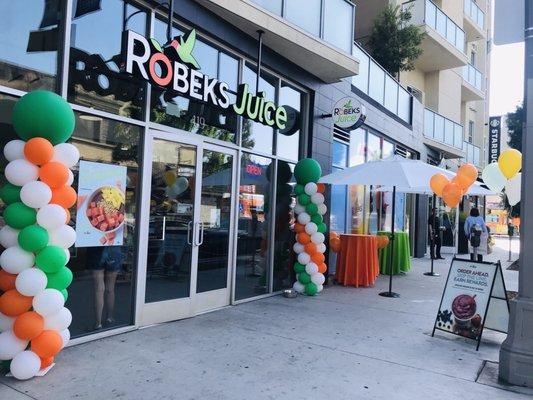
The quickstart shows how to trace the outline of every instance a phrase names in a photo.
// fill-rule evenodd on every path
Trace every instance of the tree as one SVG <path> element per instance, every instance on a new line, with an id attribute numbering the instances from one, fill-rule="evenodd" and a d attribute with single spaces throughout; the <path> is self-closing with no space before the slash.
<path id="1" fill-rule="evenodd" d="M 415 68 L 414 62 L 423 52 L 420 47 L 425 33 L 418 27 L 409 23 L 411 19 L 412 15 L 408 8 L 400 9 L 400 6 L 393 6 L 389 4 L 378 16 L 375 21 L 372 32 L 368 40 L 367 45 L 372 56 L 376 61 L 392 75 L 399 77 L 399 72 L 412 70 Z"/>
<path id="2" fill-rule="evenodd" d="M 524 113 L 523 104 L 517 106 L 515 111 L 511 112 L 506 115 L 506 123 L 508 131 L 509 136 L 508 145 L 512 148 L 522 151 L 522 131 L 524 120 Z"/>

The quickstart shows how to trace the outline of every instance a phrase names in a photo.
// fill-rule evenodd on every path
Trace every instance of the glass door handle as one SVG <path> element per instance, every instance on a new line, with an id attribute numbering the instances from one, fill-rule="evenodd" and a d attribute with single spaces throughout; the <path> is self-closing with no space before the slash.
<path id="1" fill-rule="evenodd" d="M 191 238 L 191 227 L 193 222 L 192 220 L 188 222 L 187 227 L 187 243 L 190 245 L 192 245 Z"/>
<path id="2" fill-rule="evenodd" d="M 165 241 L 166 231 L 166 216 L 163 216 L 162 226 L 162 230 L 161 241 Z"/>
<path id="3" fill-rule="evenodd" d="M 198 222 L 198 226 L 200 227 L 199 232 L 200 236 L 199 240 L 196 244 L 196 246 L 199 246 L 203 244 L 204 238 L 204 226 L 203 222 Z"/>

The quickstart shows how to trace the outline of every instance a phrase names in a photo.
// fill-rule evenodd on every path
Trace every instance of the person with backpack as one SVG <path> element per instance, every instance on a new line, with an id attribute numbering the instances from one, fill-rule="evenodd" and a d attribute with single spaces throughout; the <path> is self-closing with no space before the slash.
<path id="1" fill-rule="evenodd" d="M 470 215 L 465 219 L 464 230 L 465 234 L 469 241 L 470 246 L 470 259 L 474 261 L 477 254 L 477 261 L 483 261 L 483 254 L 486 254 L 487 248 L 488 231 L 484 219 L 480 215 L 478 208 L 473 207 L 470 211 Z"/>

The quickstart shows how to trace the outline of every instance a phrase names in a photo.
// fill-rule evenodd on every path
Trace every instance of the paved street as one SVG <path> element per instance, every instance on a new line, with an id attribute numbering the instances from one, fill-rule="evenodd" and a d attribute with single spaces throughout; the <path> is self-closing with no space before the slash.
<path id="1" fill-rule="evenodd" d="M 394 285 L 402 297 L 398 299 L 381 298 L 376 294 L 386 287 L 387 279 L 381 276 L 375 288 L 358 289 L 334 286 L 327 289 L 318 297 L 289 299 L 277 296 L 202 315 L 191 319 L 156 326 L 69 348 L 62 352 L 55 367 L 47 376 L 23 382 L 2 378 L 0 382 L 0 400 L 43 399 L 264 399 L 455 399 L 460 398 L 527 399 L 531 396 L 510 392 L 475 382 L 486 361 L 497 361 L 499 345 L 504 338 L 502 334 L 487 331 L 479 352 L 475 352 L 475 343 L 439 332 L 433 339 L 430 335 L 449 260 L 437 262 L 436 268 L 443 276 L 434 278 L 421 275 L 429 268 L 428 260 L 415 260 L 413 268 L 407 275 L 395 278 Z M 507 239 L 498 239 L 498 249 L 489 257 L 507 260 Z M 516 291 L 517 271 L 505 271 L 508 288 Z"/>

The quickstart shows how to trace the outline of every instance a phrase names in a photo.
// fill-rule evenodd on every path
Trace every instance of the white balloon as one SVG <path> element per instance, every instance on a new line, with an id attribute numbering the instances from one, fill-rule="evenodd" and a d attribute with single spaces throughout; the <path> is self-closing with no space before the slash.
<path id="1" fill-rule="evenodd" d="M 513 206 L 519 203 L 521 198 L 521 173 L 517 173 L 513 178 L 509 179 L 505 187 L 505 193 L 510 205 Z"/>
<path id="2" fill-rule="evenodd" d="M 7 225 L 6 225 L 1 229 L 0 230 L 0 244 L 5 248 L 12 247 L 18 245 L 18 235 L 20 231 L 21 230 L 14 229 Z"/>
<path id="3" fill-rule="evenodd" d="M 316 245 L 317 251 L 320 253 L 325 253 L 326 251 L 326 245 L 324 243 L 320 243 Z"/>
<path id="4" fill-rule="evenodd" d="M 41 363 L 41 359 L 37 354 L 32 351 L 27 350 L 21 352 L 15 356 L 11 362 L 10 367 L 10 371 L 13 376 L 17 379 L 21 380 L 25 380 L 29 379 L 33 377 L 39 372 Z"/>
<path id="5" fill-rule="evenodd" d="M 24 159 L 16 159 L 8 163 L 4 171 L 6 179 L 12 184 L 18 186 L 24 186 L 25 184 L 38 179 L 39 168 L 35 165 Z"/>
<path id="6" fill-rule="evenodd" d="M 60 336 L 61 335 L 63 343 L 62 348 L 63 348 L 67 345 L 70 340 L 70 333 L 69 329 L 65 329 L 65 330 L 59 332 Z"/>
<path id="7" fill-rule="evenodd" d="M 14 322 L 16 317 L 12 317 L 2 314 L 0 311 L 0 332 L 11 330 Z"/>
<path id="8" fill-rule="evenodd" d="M 322 286 L 324 284 L 325 280 L 325 276 L 321 273 L 318 273 L 318 272 L 311 275 L 311 282 L 315 283 L 315 285 L 320 286 L 318 285 Z"/>
<path id="9" fill-rule="evenodd" d="M 501 171 L 497 162 L 492 162 L 494 163 L 489 164 L 483 169 L 482 174 L 482 179 L 486 186 L 490 189 L 495 192 L 501 192 L 505 186 L 507 182 L 507 180 Z"/>
<path id="10" fill-rule="evenodd" d="M 49 316 L 44 319 L 44 330 L 54 330 L 59 332 L 64 330 L 68 328 L 72 321 L 72 313 L 66 308 L 64 307 L 56 313 Z"/>
<path id="11" fill-rule="evenodd" d="M 79 160 L 80 156 L 79 150 L 74 145 L 67 143 L 61 143 L 54 146 L 54 153 L 52 161 L 56 161 L 61 163 L 65 165 L 70 168 L 77 164 Z"/>
<path id="12" fill-rule="evenodd" d="M 45 289 L 45 290 L 33 298 L 33 309 L 44 317 L 47 317 L 56 313 L 63 307 L 65 301 L 63 296 L 61 292 L 55 289 Z"/>
<path id="13" fill-rule="evenodd" d="M 304 293 L 305 291 L 305 286 L 301 283 L 298 281 L 296 281 L 293 285 L 293 289 L 297 291 L 296 292 L 300 293 Z"/>
<path id="14" fill-rule="evenodd" d="M 71 227 L 67 225 L 63 225 L 58 228 L 48 231 L 49 237 L 49 245 L 57 246 L 66 249 L 72 246 L 75 242 L 76 238 L 76 234 L 75 230 Z"/>
<path id="15" fill-rule="evenodd" d="M 37 213 L 36 218 L 39 225 L 47 230 L 53 230 L 58 228 L 65 224 L 67 216 L 66 212 L 64 208 L 57 204 L 48 204 L 41 208 Z"/>
<path id="16" fill-rule="evenodd" d="M 0 360 L 10 360 L 14 358 L 17 354 L 25 350 L 28 344 L 28 341 L 22 340 L 15 336 L 12 330 L 8 330 L 0 333 Z"/>
<path id="17" fill-rule="evenodd" d="M 324 197 L 322 193 L 316 193 L 311 196 L 311 202 L 317 205 L 323 204 L 324 202 Z"/>
<path id="18" fill-rule="evenodd" d="M 310 235 L 311 235 L 319 230 L 316 224 L 312 222 L 310 222 L 306 224 L 304 228 L 306 233 Z"/>
<path id="19" fill-rule="evenodd" d="M 310 262 L 310 255 L 305 252 L 299 253 L 297 259 L 300 264 L 305 265 Z"/>
<path id="20" fill-rule="evenodd" d="M 320 293 L 323 289 L 323 285 L 317 285 L 317 293 Z"/>
<path id="21" fill-rule="evenodd" d="M 71 256 L 70 253 L 69 249 L 64 249 L 66 256 L 66 260 L 65 264 L 67 264 L 69 261 Z"/>
<path id="22" fill-rule="evenodd" d="M 319 244 L 324 243 L 325 238 L 323 234 L 321 232 L 317 232 L 311 235 L 311 241 L 316 244 Z"/>
<path id="23" fill-rule="evenodd" d="M 6 143 L 3 150 L 5 158 L 9 161 L 12 161 L 18 159 L 23 159 L 25 158 L 23 150 L 24 150 L 25 142 L 21 140 L 15 139 L 17 140 L 12 140 Z"/>
<path id="24" fill-rule="evenodd" d="M 323 215 L 327 213 L 327 206 L 324 204 L 318 204 L 317 206 L 319 215 Z"/>
<path id="25" fill-rule="evenodd" d="M 297 219 L 300 224 L 305 225 L 311 221 L 311 218 L 309 214 L 305 212 L 303 212 L 298 215 Z"/>
<path id="26" fill-rule="evenodd" d="M 47 277 L 44 272 L 37 268 L 28 268 L 19 273 L 16 278 L 15 285 L 18 292 L 25 296 L 33 297 L 40 293 L 46 288 L 47 282 Z"/>
<path id="27" fill-rule="evenodd" d="M 52 190 L 48 185 L 43 182 L 39 181 L 32 181 L 25 184 L 21 189 L 20 193 L 20 197 L 22 202 L 29 207 L 34 208 L 40 208 L 48 204 L 52 197 Z"/>
<path id="28" fill-rule="evenodd" d="M 0 266 L 7 272 L 11 274 L 17 274 L 28 268 L 31 268 L 34 264 L 35 257 L 33 253 L 25 251 L 17 245 L 10 247 L 3 251 L 0 257 Z"/>
<path id="29" fill-rule="evenodd" d="M 318 271 L 318 266 L 313 262 L 309 262 L 305 267 L 305 272 L 309 274 L 310 275 L 316 274 Z"/>
<path id="30" fill-rule="evenodd" d="M 303 245 L 300 243 L 296 242 L 293 246 L 293 249 L 296 254 L 300 254 L 300 253 L 304 252 L 304 245 Z"/>
<path id="31" fill-rule="evenodd" d="M 312 182 L 308 182 L 304 187 L 304 191 L 307 195 L 311 196 L 316 193 L 317 193 L 317 188 L 318 190 L 316 183 Z"/>
<path id="32" fill-rule="evenodd" d="M 68 173 L 68 178 L 66 184 L 68 186 L 72 186 L 72 185 L 74 181 L 74 175 L 73 173 L 69 168 Z"/>
<path id="33" fill-rule="evenodd" d="M 305 212 L 305 207 L 297 203 L 294 207 L 294 211 L 297 215 L 302 213 Z"/>

